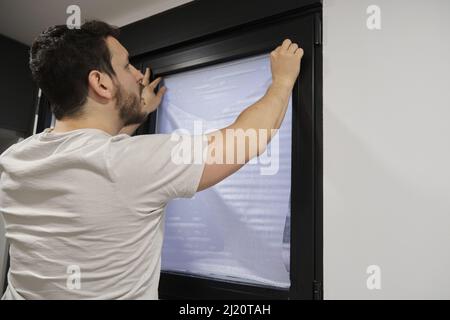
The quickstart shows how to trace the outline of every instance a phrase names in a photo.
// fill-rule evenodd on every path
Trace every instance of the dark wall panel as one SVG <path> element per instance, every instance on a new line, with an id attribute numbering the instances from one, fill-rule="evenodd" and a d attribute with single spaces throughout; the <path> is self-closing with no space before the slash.
<path id="1" fill-rule="evenodd" d="M 31 73 L 28 66 L 28 61 L 29 47 L 13 40 L 0 35 L 0 50 L 1 54 L 0 63 L 0 127 L 20 132 L 25 134 L 29 134 L 32 127 L 34 116 L 34 98 L 36 94 L 36 90 L 31 79 Z"/>

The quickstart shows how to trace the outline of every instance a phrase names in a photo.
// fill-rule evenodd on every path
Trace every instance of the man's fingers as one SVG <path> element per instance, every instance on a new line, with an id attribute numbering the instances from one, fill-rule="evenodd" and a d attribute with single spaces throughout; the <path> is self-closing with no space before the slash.
<path id="1" fill-rule="evenodd" d="M 301 56 L 299 57 L 303 57 L 304 53 L 303 49 L 302 48 L 298 48 L 297 50 L 296 48 L 295 54 Z"/>
<path id="2" fill-rule="evenodd" d="M 295 53 L 296 49 L 297 51 L 298 45 L 296 43 L 292 43 L 289 47 L 288 52 L 293 53 Z"/>
<path id="3" fill-rule="evenodd" d="M 283 42 L 281 48 L 282 46 L 282 50 L 287 50 L 292 42 L 290 39 L 285 39 Z"/>
<path id="4" fill-rule="evenodd" d="M 149 87 L 153 88 L 152 89 L 156 88 L 156 87 L 162 79 L 163 78 L 159 77 L 158 78 L 152 81 L 149 85 Z"/>
<path id="5" fill-rule="evenodd" d="M 162 97 L 166 91 L 168 89 L 164 86 L 160 88 L 157 94 L 158 98 L 162 98 Z"/>
<path id="6" fill-rule="evenodd" d="M 145 72 L 143 80 L 142 79 L 142 84 L 143 86 L 147 86 L 149 84 L 150 74 L 150 69 L 147 67 Z"/>

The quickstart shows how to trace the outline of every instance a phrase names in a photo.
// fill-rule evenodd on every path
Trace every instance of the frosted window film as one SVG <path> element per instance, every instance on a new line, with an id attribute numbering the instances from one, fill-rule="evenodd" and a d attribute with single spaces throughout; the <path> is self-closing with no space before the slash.
<path id="1" fill-rule="evenodd" d="M 289 272 L 290 224 L 291 137 L 291 100 L 282 126 L 265 153 L 228 178 L 213 187 L 196 194 L 193 199 L 177 199 L 170 202 L 166 210 L 165 241 L 163 247 L 162 270 L 184 272 L 223 279 L 234 280 L 286 288 L 290 286 Z M 195 134 L 207 133 L 230 125 L 242 110 L 259 100 L 265 93 L 271 82 L 270 55 L 262 55 L 168 76 L 163 79 L 168 90 L 158 110 L 157 123 L 157 133 L 170 133 L 181 127 Z M 195 122 L 198 129 L 201 120 L 201 132 L 195 132 Z"/>

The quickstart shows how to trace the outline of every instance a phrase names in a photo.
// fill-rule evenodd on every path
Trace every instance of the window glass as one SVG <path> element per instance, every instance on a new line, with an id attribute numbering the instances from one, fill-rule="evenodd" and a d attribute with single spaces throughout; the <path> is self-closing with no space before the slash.
<path id="1" fill-rule="evenodd" d="M 289 274 L 290 216 L 292 100 L 290 98 L 288 109 L 281 127 L 264 154 L 253 160 L 236 173 L 214 186 L 196 194 L 193 199 L 176 199 L 170 202 L 166 208 L 165 233 L 162 261 L 162 270 L 183 272 L 228 280 L 239 281 L 286 288 L 290 286 Z M 207 133 L 230 125 L 243 110 L 260 99 L 265 93 L 271 82 L 270 56 L 266 54 L 197 69 L 164 77 L 164 84 L 168 90 L 158 110 L 156 130 L 159 133 L 170 133 L 177 129 L 183 128 L 193 134 Z"/>

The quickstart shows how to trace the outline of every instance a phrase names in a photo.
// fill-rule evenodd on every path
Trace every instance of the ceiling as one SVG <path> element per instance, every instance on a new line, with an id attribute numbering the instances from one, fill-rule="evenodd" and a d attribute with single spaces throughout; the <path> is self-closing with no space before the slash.
<path id="1" fill-rule="evenodd" d="M 79 5 L 81 13 L 81 21 L 92 19 L 98 19 L 119 27 L 123 26 L 192 1 L 193 0 L 84 0 L 37 0 L 33 1 L 27 0 L 0 0 L 0 34 L 16 40 L 30 46 L 37 35 L 49 26 L 57 24 L 65 24 L 67 19 L 71 15 L 66 13 L 68 5 Z"/>

